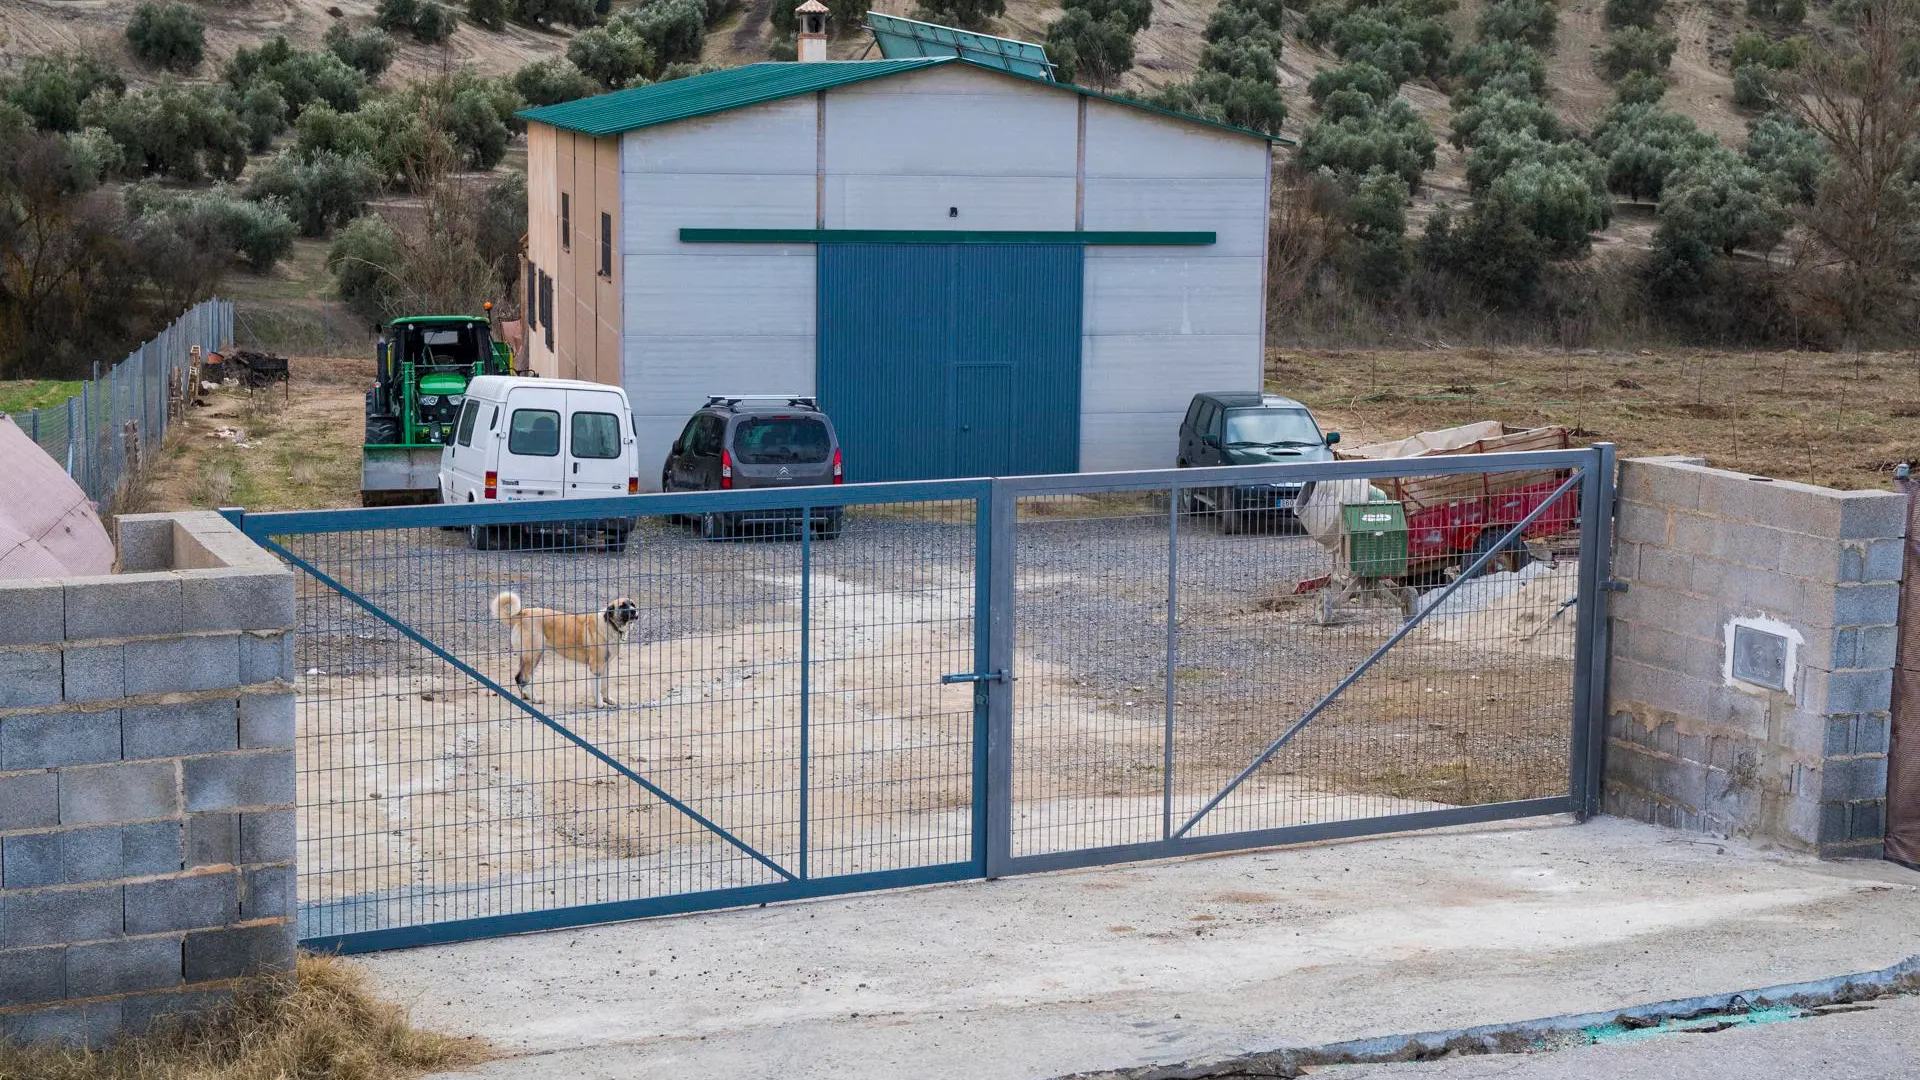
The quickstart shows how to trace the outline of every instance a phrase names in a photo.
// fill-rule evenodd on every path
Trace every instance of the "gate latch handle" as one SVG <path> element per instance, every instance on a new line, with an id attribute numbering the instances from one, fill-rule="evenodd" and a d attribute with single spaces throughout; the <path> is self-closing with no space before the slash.
<path id="1" fill-rule="evenodd" d="M 994 671 L 982 673 L 966 673 L 946 674 L 941 677 L 942 684 L 998 682 L 1004 683 L 1010 681 L 1006 671 Z"/>

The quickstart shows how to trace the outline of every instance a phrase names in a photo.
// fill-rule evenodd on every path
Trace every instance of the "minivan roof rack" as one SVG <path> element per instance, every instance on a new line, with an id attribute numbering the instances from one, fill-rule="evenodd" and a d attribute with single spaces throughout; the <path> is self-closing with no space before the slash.
<path id="1" fill-rule="evenodd" d="M 815 397 L 808 395 L 786 394 L 709 394 L 705 407 L 721 406 L 731 408 L 748 401 L 780 401 L 791 407 L 814 409 L 818 408 Z"/>

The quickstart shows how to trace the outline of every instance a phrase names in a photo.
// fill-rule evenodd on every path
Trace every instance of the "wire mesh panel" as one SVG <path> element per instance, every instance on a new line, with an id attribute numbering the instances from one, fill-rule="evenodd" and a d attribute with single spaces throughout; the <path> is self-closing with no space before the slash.
<path id="1" fill-rule="evenodd" d="M 1439 543 L 1412 543 L 1394 568 L 1366 565 L 1367 513 L 1348 514 L 1329 545 L 1294 536 L 1290 560 L 1249 558 L 1250 536 L 1222 536 L 1230 509 L 1203 511 L 1182 522 L 1176 669 L 1185 697 L 1176 704 L 1173 751 L 1179 774 L 1172 799 L 1176 830 L 1191 820 L 1296 722 L 1418 615 L 1425 617 L 1190 828 L 1188 835 L 1237 833 L 1567 795 L 1574 711 L 1573 682 L 1580 579 L 1577 552 L 1577 493 L 1567 490 L 1531 538 L 1517 538 L 1489 564 L 1446 594 L 1472 562 L 1533 507 L 1528 499 L 1487 498 L 1472 524 L 1439 527 Z M 1436 531 L 1427 515 L 1444 507 L 1414 509 L 1405 530 Z M 1306 533 L 1298 520 L 1275 515 L 1259 530 Z M 1381 476 L 1369 485 L 1383 494 L 1406 493 L 1396 477 Z M 1496 489 L 1512 487 L 1490 474 L 1473 479 Z"/>
<path id="2" fill-rule="evenodd" d="M 1015 681 L 1012 736 L 1015 761 L 1011 849 L 1014 856 L 1145 842 L 1162 838 L 1169 532 L 1164 490 L 1139 492 L 1036 495 L 1016 500 L 1014 605 Z"/>
<path id="3" fill-rule="evenodd" d="M 1414 815 L 1494 817 L 1575 809 L 1577 723 L 1584 715 L 1582 668 L 1594 585 L 1582 562 L 1581 452 L 1517 458 L 1473 473 L 1468 458 L 1331 463 L 1280 470 L 1197 470 L 1193 474 L 1016 480 L 1015 669 L 1007 870 L 1031 869 L 1403 826 Z"/>
<path id="4" fill-rule="evenodd" d="M 300 932 L 311 943 L 358 949 L 1018 871 L 1565 811 L 1589 812 L 1595 792 L 1597 590 L 1604 571 L 1609 449 L 1291 466 L 721 492 L 576 501 L 245 516 L 244 525 L 298 568 Z"/>
<path id="5" fill-rule="evenodd" d="M 970 686 L 941 680 L 976 669 L 978 512 L 973 499 L 826 502 L 817 494 L 805 508 L 730 509 L 718 528 L 697 526 L 700 509 L 734 504 L 710 495 L 688 512 L 501 522 L 474 508 L 251 516 L 246 523 L 299 567 L 297 656 L 301 937 L 333 945 L 407 944 L 407 931 L 469 923 L 450 936 L 488 932 L 487 927 L 571 922 L 762 899 L 831 879 L 921 873 L 951 867 L 950 878 L 978 871 L 974 761 L 982 722 Z M 678 504 L 673 497 L 618 501 L 628 513 Z M 298 532 L 303 521 L 335 531 Z"/>

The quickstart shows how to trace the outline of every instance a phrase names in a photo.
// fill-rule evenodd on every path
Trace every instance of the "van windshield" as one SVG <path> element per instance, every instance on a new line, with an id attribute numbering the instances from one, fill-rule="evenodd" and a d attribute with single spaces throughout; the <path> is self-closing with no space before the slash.
<path id="1" fill-rule="evenodd" d="M 734 432 L 734 453 L 743 464 L 801 463 L 814 464 L 827 461 L 831 453 L 831 439 L 826 425 L 818 419 L 802 416 L 747 417 L 739 423 Z"/>
<path id="2" fill-rule="evenodd" d="M 1227 414 L 1224 443 L 1229 446 L 1295 446 L 1320 445 L 1324 440 L 1308 411 L 1297 409 L 1250 409 L 1246 410 L 1230 410 Z"/>

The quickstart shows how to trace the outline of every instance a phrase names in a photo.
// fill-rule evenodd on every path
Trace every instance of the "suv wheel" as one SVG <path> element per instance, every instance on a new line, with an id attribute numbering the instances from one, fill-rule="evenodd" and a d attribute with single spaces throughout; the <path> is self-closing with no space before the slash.
<path id="1" fill-rule="evenodd" d="M 1245 531 L 1248 524 L 1247 517 L 1252 512 L 1235 508 L 1236 499 L 1228 489 L 1216 489 L 1216 508 L 1214 514 L 1220 533 L 1227 535 L 1237 535 Z"/>
<path id="2" fill-rule="evenodd" d="M 724 539 L 728 533 L 723 517 L 718 513 L 710 511 L 702 514 L 699 519 L 699 532 L 702 540 L 715 541 Z"/>

